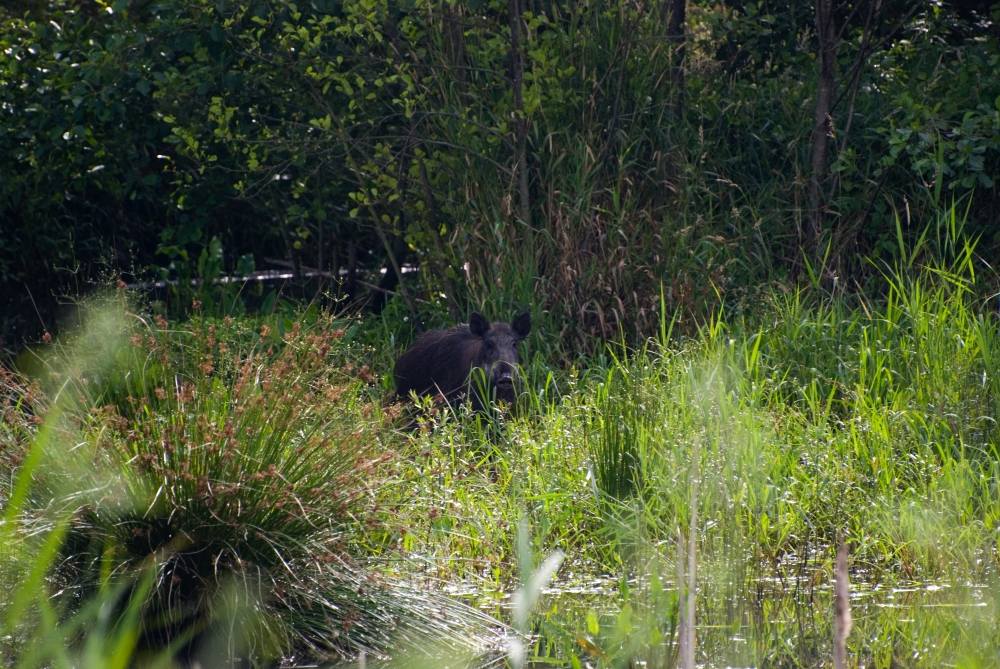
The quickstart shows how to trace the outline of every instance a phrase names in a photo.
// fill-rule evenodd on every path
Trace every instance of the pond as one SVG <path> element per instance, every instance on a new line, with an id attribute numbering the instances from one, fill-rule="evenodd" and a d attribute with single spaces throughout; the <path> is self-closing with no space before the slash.
<path id="1" fill-rule="evenodd" d="M 852 575 L 850 601 L 853 624 L 848 640 L 849 667 L 1000 667 L 1000 630 L 997 615 L 1000 593 L 993 582 L 956 579 L 935 581 L 879 580 L 862 573 Z M 531 620 L 525 666 L 636 667 L 670 667 L 677 666 L 677 580 L 653 574 L 642 579 L 583 576 L 567 577 L 542 590 Z M 833 585 L 831 574 L 816 570 L 798 575 L 722 578 L 711 572 L 699 584 L 696 612 L 696 660 L 698 667 L 723 668 L 832 666 Z M 514 591 L 483 592 L 456 586 L 451 592 L 502 620 L 511 621 Z"/>

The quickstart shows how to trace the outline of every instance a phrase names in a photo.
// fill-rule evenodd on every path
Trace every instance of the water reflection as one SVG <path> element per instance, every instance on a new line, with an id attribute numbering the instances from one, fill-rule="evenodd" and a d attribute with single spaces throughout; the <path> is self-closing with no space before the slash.
<path id="1" fill-rule="evenodd" d="M 848 638 L 849 666 L 886 668 L 903 667 L 1000 667 L 1000 620 L 997 616 L 1000 593 L 992 577 L 981 581 L 955 579 L 926 582 L 883 578 L 876 582 L 852 581 L 850 599 L 854 626 Z M 674 581 L 654 573 L 643 578 L 580 577 L 548 587 L 533 623 L 533 666 L 628 667 L 677 667 L 676 631 L 678 594 Z M 769 575 L 743 579 L 711 579 L 712 571 L 706 568 L 706 578 L 699 583 L 696 657 L 700 667 L 832 667 L 833 592 L 832 575 L 814 571 L 793 577 Z M 490 594 L 480 591 L 465 593 L 484 609 L 502 619 L 509 619 L 510 596 L 500 591 Z"/>

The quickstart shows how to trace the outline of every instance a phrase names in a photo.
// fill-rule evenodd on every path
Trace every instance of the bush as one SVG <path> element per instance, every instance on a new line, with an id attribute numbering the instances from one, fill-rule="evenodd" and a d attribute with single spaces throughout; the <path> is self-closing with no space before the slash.
<path id="1" fill-rule="evenodd" d="M 567 358 L 596 350 L 594 342 L 622 333 L 634 343 L 656 331 L 661 290 L 682 331 L 692 333 L 720 299 L 751 305 L 760 287 L 800 271 L 802 254 L 823 258 L 822 249 L 801 249 L 815 70 L 813 12 L 775 2 L 689 2 L 684 91 L 668 75 L 677 62 L 661 11 L 606 1 L 535 4 L 522 14 L 524 70 L 520 97 L 513 94 L 509 5 L 501 2 L 392 4 L 361 1 L 278 4 L 205 0 L 114 4 L 101 15 L 70 0 L 51 0 L 20 16 L 3 8 L 0 46 L 8 56 L 0 65 L 0 155 L 10 167 L 0 189 L 6 243 L 0 251 L 0 291 L 6 300 L 3 329 L 21 339 L 35 329 L 35 301 L 46 320 L 56 308 L 52 293 L 79 292 L 104 272 L 175 279 L 174 292 L 189 293 L 191 281 L 267 266 L 319 270 L 337 293 L 383 308 L 388 288 L 417 320 L 467 314 L 469 302 L 506 311 L 530 303 Z M 861 258 L 895 256 L 895 205 L 906 200 L 911 220 L 921 221 L 949 200 L 973 193 L 969 225 L 992 248 L 998 159 L 997 50 L 990 18 L 956 11 L 949 3 L 929 3 L 908 14 L 910 3 L 884 3 L 865 52 L 865 10 L 843 7 L 835 133 L 824 197 L 829 215 L 829 274 L 879 282 Z M 188 295 L 179 295 L 174 313 L 188 309 Z M 420 269 L 396 280 L 407 264 Z"/>

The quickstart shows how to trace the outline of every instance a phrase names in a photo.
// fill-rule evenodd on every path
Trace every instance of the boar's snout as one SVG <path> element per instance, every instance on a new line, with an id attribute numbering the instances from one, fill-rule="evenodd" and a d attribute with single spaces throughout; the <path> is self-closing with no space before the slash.
<path id="1" fill-rule="evenodd" d="M 502 361 L 495 365 L 493 383 L 498 389 L 504 388 L 512 390 L 514 386 L 515 379 L 514 374 L 514 367 L 510 362 Z"/>
<path id="2" fill-rule="evenodd" d="M 499 400 L 514 404 L 516 397 L 514 368 L 509 363 L 502 363 L 497 365 L 499 369 L 492 380 L 495 396 Z"/>

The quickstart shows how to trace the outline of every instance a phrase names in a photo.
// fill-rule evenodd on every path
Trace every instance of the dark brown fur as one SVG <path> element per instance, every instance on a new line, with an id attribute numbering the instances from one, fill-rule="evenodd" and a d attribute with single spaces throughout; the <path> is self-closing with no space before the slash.
<path id="1" fill-rule="evenodd" d="M 412 391 L 419 395 L 440 394 L 449 399 L 455 399 L 466 393 L 471 371 L 476 367 L 485 370 L 489 384 L 489 391 L 499 398 L 512 402 L 514 398 L 515 369 L 519 362 L 516 346 L 530 331 L 530 317 L 526 312 L 515 318 L 513 323 L 491 323 L 475 312 L 470 319 L 470 323 L 424 333 L 397 361 L 394 373 L 397 394 L 403 398 Z"/>

